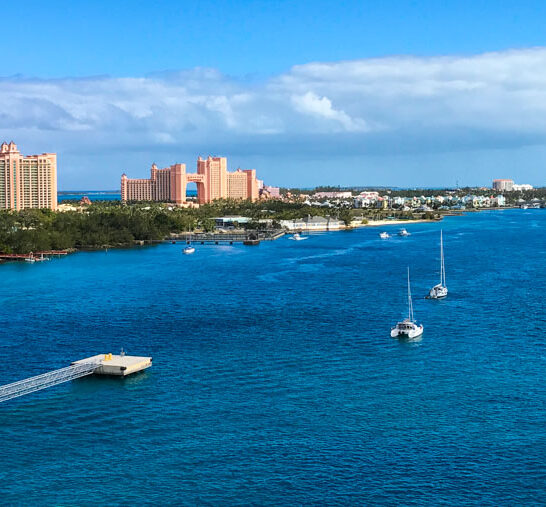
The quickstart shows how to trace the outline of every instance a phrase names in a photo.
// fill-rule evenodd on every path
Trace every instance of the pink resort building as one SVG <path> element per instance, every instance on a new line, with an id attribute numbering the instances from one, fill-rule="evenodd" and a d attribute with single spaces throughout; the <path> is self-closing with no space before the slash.
<path id="1" fill-rule="evenodd" d="M 122 201 L 140 201 L 144 200 L 157 201 L 170 201 L 180 205 L 187 204 L 186 189 L 188 183 L 196 183 L 198 197 L 196 201 L 200 204 L 208 203 L 216 199 L 223 199 L 228 198 L 257 200 L 259 196 L 259 186 L 255 170 L 238 170 L 234 172 L 227 172 L 227 159 L 223 157 L 209 157 L 207 159 L 197 158 L 197 173 L 186 173 L 186 164 L 176 164 L 164 169 L 158 169 L 156 165 L 152 165 L 150 179 L 129 179 L 124 173 L 121 178 L 121 195 Z"/>
<path id="2" fill-rule="evenodd" d="M 55 153 L 44 153 L 40 155 L 23 156 L 18 150 L 14 142 L 8 144 L 4 142 L 0 148 L 0 209 L 20 210 L 27 208 L 47 208 L 57 210 L 57 157 Z"/>

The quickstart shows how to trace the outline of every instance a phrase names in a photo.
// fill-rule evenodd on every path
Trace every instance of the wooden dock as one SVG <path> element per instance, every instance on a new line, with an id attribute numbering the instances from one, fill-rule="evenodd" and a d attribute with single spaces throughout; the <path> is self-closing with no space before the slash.
<path id="1" fill-rule="evenodd" d="M 13 261 L 21 260 L 25 261 L 26 260 L 41 260 L 48 257 L 55 256 L 64 256 L 68 254 L 68 251 L 47 251 L 31 252 L 24 254 L 14 254 L 0 253 L 0 260 L 15 260 Z"/>

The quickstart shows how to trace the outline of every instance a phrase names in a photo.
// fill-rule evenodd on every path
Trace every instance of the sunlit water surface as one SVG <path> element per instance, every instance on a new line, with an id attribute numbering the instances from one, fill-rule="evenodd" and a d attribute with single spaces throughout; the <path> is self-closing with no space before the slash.
<path id="1" fill-rule="evenodd" d="M 508 210 L 448 218 L 440 224 L 407 225 L 412 237 L 380 240 L 376 228 L 318 234 L 298 243 L 284 238 L 255 247 L 198 245 L 194 256 L 181 255 L 181 244 L 77 254 L 42 264 L 14 263 L 0 266 L 0 384 L 68 365 L 73 360 L 125 348 L 130 354 L 154 356 L 152 369 L 128 379 L 85 378 L 0 405 L 0 480 L 3 504 L 109 505 L 198 503 L 315 504 L 350 503 L 383 504 L 510 504 L 546 502 L 546 395 L 545 366 L 546 210 Z M 406 266 L 411 268 L 416 317 L 426 328 L 421 342 L 409 343 L 389 338 L 390 327 L 406 313 Z M 449 297 L 442 302 L 422 299 L 439 277 L 439 234 L 443 228 Z"/>

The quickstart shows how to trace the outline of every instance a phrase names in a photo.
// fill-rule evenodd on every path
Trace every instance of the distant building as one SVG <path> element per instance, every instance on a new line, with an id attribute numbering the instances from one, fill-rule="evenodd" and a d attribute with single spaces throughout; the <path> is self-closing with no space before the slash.
<path id="1" fill-rule="evenodd" d="M 496 179 L 494 180 L 493 181 L 492 188 L 499 191 L 513 191 L 514 181 L 510 179 Z"/>
<path id="2" fill-rule="evenodd" d="M 321 231 L 338 230 L 346 227 L 343 221 L 335 218 L 318 216 L 311 217 L 309 216 L 305 218 L 293 220 L 280 220 L 280 226 L 290 231 Z"/>
<path id="3" fill-rule="evenodd" d="M 266 185 L 262 185 L 264 186 L 260 189 L 260 195 L 266 198 L 280 199 L 281 198 L 280 189 L 279 187 L 275 187 Z"/>
<path id="4" fill-rule="evenodd" d="M 57 158 L 55 153 L 44 153 L 40 155 L 23 156 L 18 150 L 14 142 L 8 144 L 4 142 L 0 149 L 0 209 L 19 210 L 29 208 L 47 208 L 57 210 Z"/>
<path id="5" fill-rule="evenodd" d="M 199 157 L 197 161 L 197 173 L 186 173 L 186 164 L 176 164 L 164 169 L 160 169 L 153 163 L 149 179 L 129 179 L 124 173 L 121 178 L 121 197 L 123 201 L 140 201 L 144 200 L 157 201 L 171 201 L 179 205 L 187 203 L 186 191 L 187 183 L 197 183 L 197 199 L 200 204 L 208 203 L 216 199 L 248 199 L 253 201 L 259 198 L 259 186 L 255 170 L 244 170 L 238 169 L 234 172 L 227 172 L 227 159 L 223 157 L 209 157 L 205 159 Z"/>
<path id="6" fill-rule="evenodd" d="M 533 190 L 534 187 L 532 185 L 528 184 L 513 184 L 513 186 L 512 190 L 515 191 L 526 191 Z"/>
<path id="7" fill-rule="evenodd" d="M 350 191 L 335 191 L 331 192 L 317 192 L 312 196 L 315 198 L 321 199 L 322 198 L 351 198 L 352 196 L 352 192 Z"/>

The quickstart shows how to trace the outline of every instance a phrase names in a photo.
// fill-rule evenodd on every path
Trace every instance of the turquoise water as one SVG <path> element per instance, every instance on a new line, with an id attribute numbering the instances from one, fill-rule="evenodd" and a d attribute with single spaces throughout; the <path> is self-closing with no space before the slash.
<path id="1" fill-rule="evenodd" d="M 92 201 L 112 201 L 121 200 L 121 194 L 118 192 L 112 192 L 96 191 L 90 190 L 92 191 L 73 191 L 75 192 L 68 191 L 58 192 L 58 202 L 60 203 L 66 200 L 81 200 L 85 195 Z M 197 190 L 187 189 L 186 195 L 189 197 L 193 197 L 197 196 Z"/>
<path id="2" fill-rule="evenodd" d="M 70 192 L 58 192 L 58 202 L 60 203 L 66 200 L 81 200 L 84 196 L 88 197 L 92 201 L 113 201 L 121 199 L 121 194 L 114 192 L 89 191 L 77 192 Z"/>
<path id="3" fill-rule="evenodd" d="M 0 405 L 0 480 L 3 504 L 37 505 L 221 504 L 452 504 L 509 505 L 546 503 L 546 403 L 545 366 L 546 211 L 542 210 L 505 210 L 448 218 L 441 224 L 415 224 L 406 226 L 413 236 L 381 241 L 375 228 L 319 234 L 299 243 L 284 238 L 255 247 L 199 246 L 193 256 L 181 255 L 182 244 L 77 254 L 43 264 L 6 264 L 0 267 L 0 351 L 2 384 L 67 365 L 70 361 L 124 347 L 129 354 L 154 356 L 153 368 L 129 379 L 85 378 Z M 411 343 L 390 339 L 390 326 L 405 314 L 406 266 L 411 265 L 416 317 L 426 326 L 422 341 Z M 449 296 L 444 302 L 421 299 L 439 276 L 439 228 L 443 228 Z"/>

